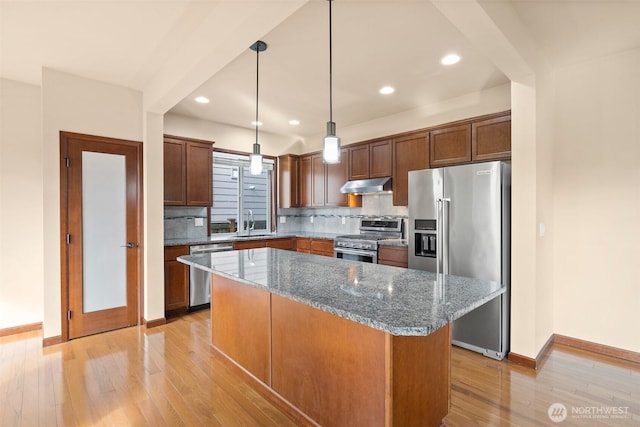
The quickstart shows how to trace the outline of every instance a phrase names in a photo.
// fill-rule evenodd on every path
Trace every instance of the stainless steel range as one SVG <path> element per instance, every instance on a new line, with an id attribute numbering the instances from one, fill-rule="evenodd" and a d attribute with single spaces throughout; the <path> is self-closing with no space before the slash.
<path id="1" fill-rule="evenodd" d="M 377 263 L 378 242 L 382 240 L 395 239 L 399 239 L 403 237 L 403 220 L 400 218 L 364 218 L 360 220 L 359 234 L 338 236 L 334 240 L 334 257 L 343 259 L 359 261 L 371 263 Z"/>

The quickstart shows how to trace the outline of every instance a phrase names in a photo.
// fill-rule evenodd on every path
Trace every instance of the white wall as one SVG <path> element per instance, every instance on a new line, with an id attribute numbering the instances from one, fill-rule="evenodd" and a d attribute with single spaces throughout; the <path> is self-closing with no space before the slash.
<path id="1" fill-rule="evenodd" d="M 164 188 L 162 184 L 164 175 L 163 150 L 163 115 L 147 112 L 144 115 L 143 173 L 144 203 L 144 242 L 142 247 L 144 254 L 143 272 L 144 278 L 144 311 L 143 316 L 146 321 L 152 321 L 164 318 L 164 226 Z"/>
<path id="2" fill-rule="evenodd" d="M 42 250 L 43 234 L 41 116 L 41 92 L 39 87 L 0 78 L 0 329 L 42 322 L 43 318 L 43 255 Z"/>
<path id="3" fill-rule="evenodd" d="M 164 117 L 164 134 L 215 141 L 214 147 L 219 148 L 246 152 L 251 153 L 255 142 L 255 130 L 231 126 L 210 121 L 200 120 L 180 115 L 167 113 Z M 259 140 L 262 154 L 276 156 L 283 154 L 297 152 L 299 143 L 291 139 L 259 131 Z"/>
<path id="4" fill-rule="evenodd" d="M 557 70 L 557 88 L 555 110 L 554 190 L 556 243 L 554 252 L 555 264 L 555 333 L 640 352 L 640 308 L 640 78 L 640 50 L 636 49 Z"/>
<path id="5" fill-rule="evenodd" d="M 511 336 L 510 351 L 522 355 L 534 358 L 538 348 L 535 341 L 536 321 L 537 276 L 536 261 L 536 193 L 537 189 L 536 128 L 536 85 L 534 81 L 527 83 L 512 83 L 512 230 L 511 243 L 512 247 L 511 268 Z"/>
<path id="6" fill-rule="evenodd" d="M 142 141 L 142 93 L 133 90 L 71 75 L 50 69 L 44 68 L 42 78 L 42 139 L 43 159 L 42 176 L 44 184 L 43 204 L 44 216 L 43 226 L 44 232 L 44 338 L 61 335 L 60 253 L 60 179 L 59 160 L 60 150 L 59 131 L 66 131 L 124 139 Z"/>

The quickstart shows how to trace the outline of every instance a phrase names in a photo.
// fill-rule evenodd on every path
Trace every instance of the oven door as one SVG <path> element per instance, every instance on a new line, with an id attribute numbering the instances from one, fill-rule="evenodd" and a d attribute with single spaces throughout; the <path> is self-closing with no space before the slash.
<path id="1" fill-rule="evenodd" d="M 358 261 L 377 264 L 377 251 L 360 250 L 347 248 L 338 247 L 334 247 L 334 257 L 347 260 Z"/>

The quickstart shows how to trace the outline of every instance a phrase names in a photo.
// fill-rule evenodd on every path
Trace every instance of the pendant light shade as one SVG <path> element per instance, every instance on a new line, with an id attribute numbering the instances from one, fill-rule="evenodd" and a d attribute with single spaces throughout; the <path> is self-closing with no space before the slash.
<path id="1" fill-rule="evenodd" d="M 329 79 L 330 85 L 329 89 L 330 111 L 330 119 L 327 123 L 327 134 L 324 139 L 323 148 L 323 159 L 326 164 L 336 164 L 341 162 L 341 148 L 340 139 L 336 134 L 336 125 L 332 118 L 332 0 L 328 0 L 329 6 Z"/>
<path id="2" fill-rule="evenodd" d="M 260 146 L 258 140 L 258 130 L 259 122 L 258 118 L 259 96 L 259 53 L 267 49 L 267 44 L 261 41 L 258 41 L 249 48 L 256 52 L 256 106 L 255 123 L 255 142 L 253 145 L 253 151 L 250 157 L 250 175 L 261 175 L 263 170 L 263 159 L 260 150 Z"/>

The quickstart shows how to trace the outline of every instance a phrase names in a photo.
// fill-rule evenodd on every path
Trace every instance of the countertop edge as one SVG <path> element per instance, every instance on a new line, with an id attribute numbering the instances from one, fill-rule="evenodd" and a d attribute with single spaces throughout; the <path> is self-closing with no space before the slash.
<path id="1" fill-rule="evenodd" d="M 235 281 L 249 286 L 269 292 L 323 311 L 354 322 L 397 336 L 425 336 L 430 334 L 468 313 L 478 307 L 505 293 L 507 288 L 504 285 L 496 291 L 477 301 L 464 309 L 456 311 L 444 319 L 437 321 L 430 325 L 417 327 L 409 327 L 395 326 L 372 319 L 321 303 L 286 292 L 283 292 L 278 289 L 267 288 L 263 285 L 244 279 L 228 273 L 211 268 L 202 265 L 191 261 L 182 256 L 177 258 L 178 261 L 183 263 Z M 320 256 L 318 255 L 308 255 L 311 256 Z"/>

